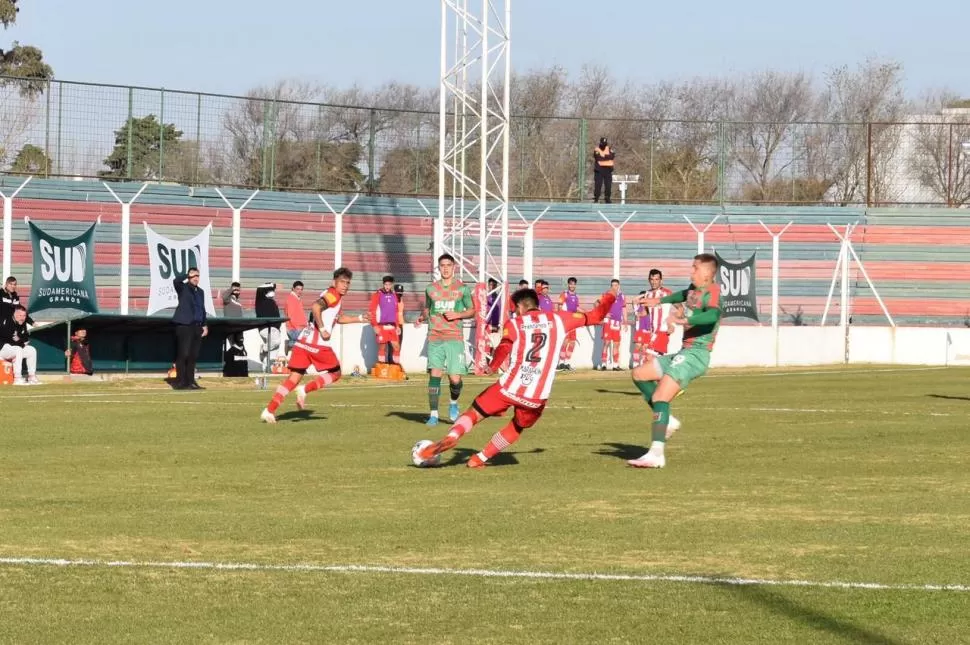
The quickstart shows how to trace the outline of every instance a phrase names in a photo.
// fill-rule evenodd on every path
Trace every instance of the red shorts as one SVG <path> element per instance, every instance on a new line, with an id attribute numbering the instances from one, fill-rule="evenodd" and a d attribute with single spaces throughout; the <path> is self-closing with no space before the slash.
<path id="1" fill-rule="evenodd" d="M 386 324 L 388 325 L 378 325 L 374 326 L 377 344 L 395 343 L 399 342 L 399 333 L 397 325 Z"/>
<path id="2" fill-rule="evenodd" d="M 651 340 L 652 333 L 651 331 L 637 330 L 634 335 L 634 344 L 639 345 L 645 345 L 649 344 Z"/>
<path id="3" fill-rule="evenodd" d="M 621 322 L 619 321 L 607 319 L 602 324 L 603 326 L 602 339 L 604 343 L 609 342 L 619 342 L 621 339 Z"/>
<path id="4" fill-rule="evenodd" d="M 293 348 L 288 365 L 289 370 L 304 372 L 312 365 L 317 372 L 335 372 L 340 370 L 340 362 L 330 347 L 316 347 L 298 342 Z"/>
<path id="5" fill-rule="evenodd" d="M 510 407 L 514 409 L 513 421 L 521 430 L 534 426 L 544 412 L 545 402 L 516 401 L 502 393 L 500 386 L 497 382 L 477 396 L 473 403 L 473 407 L 481 414 L 488 417 L 503 415 Z"/>

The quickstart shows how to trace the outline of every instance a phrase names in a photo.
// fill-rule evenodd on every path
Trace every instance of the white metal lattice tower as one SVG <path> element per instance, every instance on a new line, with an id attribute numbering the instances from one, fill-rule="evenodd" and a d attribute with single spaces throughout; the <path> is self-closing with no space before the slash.
<path id="1" fill-rule="evenodd" d="M 460 267 L 459 277 L 484 282 L 491 276 L 504 288 L 508 274 L 508 219 L 510 78 L 511 74 L 510 43 L 511 0 L 441 0 L 441 71 L 439 117 L 439 198 L 434 240 L 434 258 L 445 252 L 454 255 Z M 490 250 L 489 241 L 500 241 L 500 252 L 497 259 Z"/>

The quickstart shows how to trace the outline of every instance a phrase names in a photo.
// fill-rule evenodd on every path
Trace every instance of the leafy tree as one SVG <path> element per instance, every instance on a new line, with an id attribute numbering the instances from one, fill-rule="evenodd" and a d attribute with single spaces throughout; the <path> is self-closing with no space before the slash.
<path id="1" fill-rule="evenodd" d="M 115 134 L 115 147 L 104 163 L 110 170 L 98 172 L 99 177 L 111 179 L 159 180 L 167 178 L 174 178 L 177 173 L 175 168 L 168 168 L 176 164 L 168 163 L 180 156 L 180 140 L 183 133 L 172 124 L 162 124 L 151 114 L 142 118 L 130 118 Z"/>
<path id="2" fill-rule="evenodd" d="M 16 156 L 11 166 L 10 173 L 15 174 L 30 175 L 49 174 L 54 162 L 47 155 L 43 149 L 32 144 L 26 144 L 20 150 Z"/>
<path id="3" fill-rule="evenodd" d="M 40 49 L 14 41 L 8 50 L 0 49 L 0 77 L 9 77 L 0 79 L 0 85 L 16 84 L 22 96 L 33 98 L 42 92 L 46 86 L 46 82 L 53 77 L 53 69 L 43 61 L 43 56 Z M 17 5 L 18 0 L 0 0 L 0 24 L 4 29 L 15 23 L 19 9 Z"/>

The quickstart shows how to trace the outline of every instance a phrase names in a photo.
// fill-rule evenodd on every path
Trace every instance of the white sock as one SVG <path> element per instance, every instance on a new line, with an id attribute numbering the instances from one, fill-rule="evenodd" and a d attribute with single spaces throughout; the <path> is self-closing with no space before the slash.
<path id="1" fill-rule="evenodd" d="M 457 405 L 458 403 L 458 401 L 456 400 L 451 400 L 450 403 L 452 405 Z"/>
<path id="2" fill-rule="evenodd" d="M 436 410 L 432 410 L 430 413 L 430 417 L 434 418 L 438 418 L 438 411 Z"/>
<path id="3" fill-rule="evenodd" d="M 656 456 L 664 456 L 664 452 L 665 442 L 657 441 L 653 441 L 648 452 Z"/>

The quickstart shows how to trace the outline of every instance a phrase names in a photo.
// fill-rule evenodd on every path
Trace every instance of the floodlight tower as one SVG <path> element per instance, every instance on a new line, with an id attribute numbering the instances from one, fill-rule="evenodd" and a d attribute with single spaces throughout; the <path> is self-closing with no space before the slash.
<path id="1" fill-rule="evenodd" d="M 459 277 L 484 282 L 491 276 L 504 288 L 508 272 L 508 210 L 510 110 L 510 32 L 511 0 L 441 0 L 441 70 L 439 116 L 439 197 L 434 239 L 434 258 L 445 252 L 453 254 L 460 268 Z M 494 258 L 488 243 L 496 238 L 500 240 L 500 257 Z"/>

